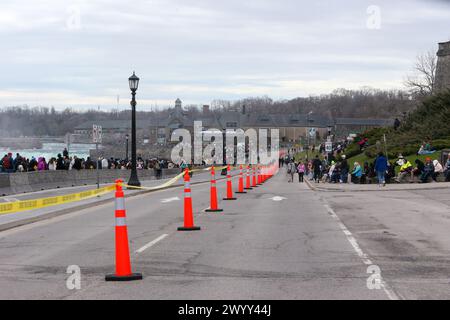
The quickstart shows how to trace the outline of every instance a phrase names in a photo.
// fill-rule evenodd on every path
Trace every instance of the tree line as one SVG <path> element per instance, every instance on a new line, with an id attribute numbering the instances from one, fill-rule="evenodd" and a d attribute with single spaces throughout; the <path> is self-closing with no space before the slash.
<path id="1" fill-rule="evenodd" d="M 243 112 L 243 105 L 248 113 L 254 112 L 272 114 L 280 113 L 284 114 L 291 113 L 305 114 L 310 112 L 314 114 L 329 117 L 369 118 L 397 118 L 406 116 L 418 104 L 418 99 L 409 93 L 398 90 L 380 90 L 368 88 L 357 90 L 338 89 L 329 94 L 317 96 L 301 97 L 290 100 L 281 100 L 275 101 L 268 97 L 253 97 L 235 101 L 215 100 L 211 102 L 211 112 L 218 114 L 231 110 Z M 53 107 L 41 107 L 15 106 L 0 109 L 0 134 L 4 137 L 35 136 L 62 136 L 69 132 L 73 132 L 74 128 L 86 121 L 105 120 L 130 120 L 130 110 L 121 111 L 113 110 L 105 112 L 92 109 L 84 111 L 67 108 L 63 110 L 57 110 Z M 141 120 L 149 120 L 153 118 L 161 119 L 167 117 L 171 108 L 157 111 L 138 111 L 137 118 Z M 201 106 L 193 105 L 184 106 L 184 112 L 194 118 L 201 114 Z"/>

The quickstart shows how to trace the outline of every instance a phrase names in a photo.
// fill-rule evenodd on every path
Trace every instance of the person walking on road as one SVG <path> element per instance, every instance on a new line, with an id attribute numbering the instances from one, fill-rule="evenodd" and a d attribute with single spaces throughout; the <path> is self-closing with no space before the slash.
<path id="1" fill-rule="evenodd" d="M 383 185 L 384 187 L 386 184 L 385 179 L 385 175 L 387 168 L 387 159 L 382 152 L 380 152 L 377 157 L 375 161 L 375 170 L 377 174 L 378 184 L 379 186 Z"/>
<path id="2" fill-rule="evenodd" d="M 314 179 L 316 183 L 319 183 L 320 179 L 320 177 L 322 169 L 322 163 L 320 160 L 318 155 L 316 155 L 316 156 L 312 163 L 312 167 L 314 172 Z"/>
<path id="3" fill-rule="evenodd" d="M 287 168 L 287 172 L 289 176 L 289 178 L 288 182 L 293 182 L 293 178 L 295 173 L 296 173 L 296 167 L 293 161 L 292 160 L 288 162 Z"/>
<path id="4" fill-rule="evenodd" d="M 305 164 L 301 161 L 300 161 L 297 167 L 297 170 L 299 178 L 299 183 L 303 183 L 304 181 L 304 176 L 306 169 Z"/>

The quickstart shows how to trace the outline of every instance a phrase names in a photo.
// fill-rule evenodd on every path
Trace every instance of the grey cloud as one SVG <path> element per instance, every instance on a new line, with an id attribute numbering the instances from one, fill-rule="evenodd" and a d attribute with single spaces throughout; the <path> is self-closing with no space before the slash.
<path id="1" fill-rule="evenodd" d="M 138 0 L 131 3 L 116 0 L 70 1 L 44 0 L 30 1 L 18 0 L 4 5 L 0 18 L 0 61 L 2 73 L 0 77 L 0 105 L 31 103 L 26 98 L 35 93 L 61 93 L 62 99 L 43 101 L 43 103 L 65 106 L 63 97 L 66 93 L 71 103 L 89 104 L 89 100 L 98 99 L 95 103 L 114 104 L 114 95 L 129 96 L 126 79 L 134 69 L 143 81 L 138 96 L 145 101 L 163 101 L 172 100 L 179 96 L 192 103 L 206 103 L 213 99 L 231 99 L 251 95 L 266 95 L 285 98 L 331 91 L 337 86 L 373 85 L 383 87 L 400 86 L 416 55 L 424 51 L 434 48 L 437 42 L 447 40 L 450 35 L 450 6 L 441 1 L 358 1 L 315 1 L 281 0 L 218 1 L 194 0 L 148 1 Z M 381 30 L 366 29 L 367 7 L 375 2 L 381 9 Z M 80 8 L 80 29 L 69 30 L 66 24 L 71 6 Z M 2 94 L 18 89 L 30 95 Z"/>

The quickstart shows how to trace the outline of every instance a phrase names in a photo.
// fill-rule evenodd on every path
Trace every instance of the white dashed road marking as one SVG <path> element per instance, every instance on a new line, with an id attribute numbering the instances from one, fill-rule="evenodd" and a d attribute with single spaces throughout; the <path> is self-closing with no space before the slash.
<path id="1" fill-rule="evenodd" d="M 336 214 L 332 208 L 327 204 L 323 204 L 332 218 L 333 217 L 337 222 L 340 228 L 346 236 L 347 239 L 350 243 L 354 249 L 365 265 L 371 266 L 373 264 L 371 260 L 367 254 L 363 252 L 359 245 L 357 241 L 352 234 L 342 222 L 340 218 Z M 381 278 L 381 282 L 380 285 L 390 300 L 399 300 L 398 296 L 393 290 L 389 288 L 386 282 Z M 324 201 L 325 203 L 325 199 L 321 199 Z"/>
<path id="2" fill-rule="evenodd" d="M 141 253 L 147 249 L 151 247 L 168 236 L 168 234 L 164 234 L 154 240 L 150 242 L 136 251 L 137 254 Z"/>
<path id="3" fill-rule="evenodd" d="M 173 197 L 171 198 L 163 199 L 162 198 L 161 203 L 167 203 L 175 201 L 179 201 L 181 199 L 177 197 Z"/>

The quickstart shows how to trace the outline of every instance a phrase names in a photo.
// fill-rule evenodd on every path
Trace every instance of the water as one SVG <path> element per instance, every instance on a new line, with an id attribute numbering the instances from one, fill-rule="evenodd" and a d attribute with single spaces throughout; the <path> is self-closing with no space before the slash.
<path id="1" fill-rule="evenodd" d="M 15 159 L 16 153 L 27 158 L 31 158 L 33 156 L 37 159 L 44 156 L 47 161 L 53 157 L 57 157 L 60 152 L 62 156 L 63 151 L 66 146 L 66 143 L 43 143 L 43 147 L 40 149 L 9 149 L 0 147 L 0 157 L 2 157 L 10 151 Z M 88 158 L 90 149 L 95 149 L 95 144 L 70 144 L 69 155 L 71 156 L 75 155 L 80 158 Z"/>

